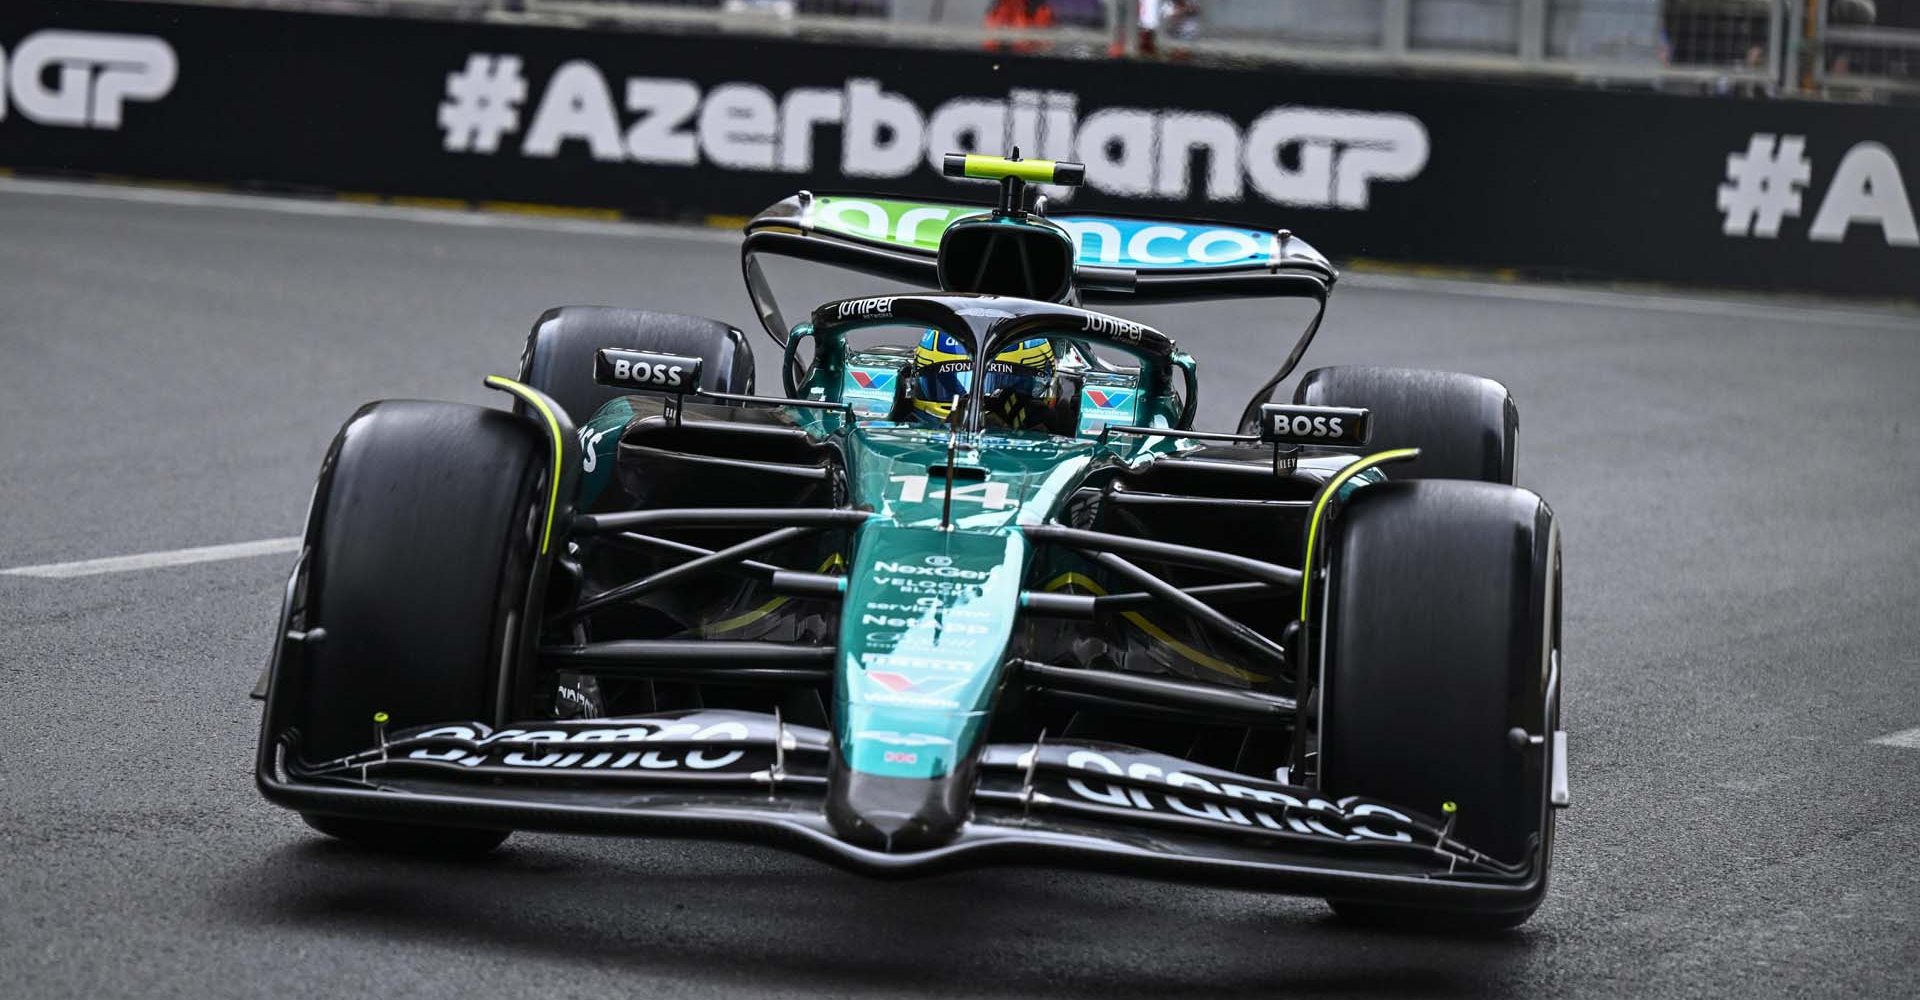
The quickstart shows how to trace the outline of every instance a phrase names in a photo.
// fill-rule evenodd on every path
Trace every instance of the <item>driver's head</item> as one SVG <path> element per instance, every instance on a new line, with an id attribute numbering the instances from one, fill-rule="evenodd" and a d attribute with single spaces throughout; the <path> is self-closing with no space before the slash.
<path id="1" fill-rule="evenodd" d="M 1055 395 L 1055 352 L 1049 339 L 1034 338 L 1007 346 L 991 359 L 980 393 L 986 412 L 1008 426 L 1025 428 L 1041 426 Z M 956 398 L 973 394 L 973 361 L 959 340 L 931 328 L 922 337 L 915 351 L 911 382 L 913 405 L 918 411 L 942 422 L 949 418 Z"/>

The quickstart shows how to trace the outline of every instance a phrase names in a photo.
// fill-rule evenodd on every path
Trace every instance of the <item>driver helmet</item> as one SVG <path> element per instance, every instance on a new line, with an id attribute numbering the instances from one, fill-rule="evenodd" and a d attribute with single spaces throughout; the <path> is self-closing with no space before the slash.
<path id="1" fill-rule="evenodd" d="M 995 355 L 988 364 L 982 394 L 987 412 L 1015 428 L 1039 426 L 1055 396 L 1056 355 L 1050 339 L 1041 337 L 1010 344 Z M 914 409 L 940 423 L 950 418 L 954 402 L 963 395 L 972 395 L 973 362 L 965 346 L 954 337 L 933 328 L 924 333 L 914 353 L 911 387 Z"/>

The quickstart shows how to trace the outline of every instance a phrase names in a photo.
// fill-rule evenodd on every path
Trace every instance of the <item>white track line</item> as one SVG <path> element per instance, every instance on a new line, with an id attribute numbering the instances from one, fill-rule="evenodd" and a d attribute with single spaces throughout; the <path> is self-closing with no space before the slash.
<path id="1" fill-rule="evenodd" d="M 1878 310 L 1840 304 L 1808 304 L 1805 299 L 1785 300 L 1712 296 L 1695 293 L 1643 292 L 1625 289 L 1583 288 L 1543 284 L 1359 272 L 1345 272 L 1339 284 L 1363 289 L 1443 294 L 1566 305 L 1645 310 L 1670 313 L 1768 321 L 1798 320 L 1810 323 L 1912 330 L 1920 333 L 1920 311 L 1893 305 Z"/>
<path id="2" fill-rule="evenodd" d="M 511 212 L 373 204 L 326 199 L 120 185 L 106 183 L 0 178 L 0 193 L 265 212 L 293 215 L 397 221 L 477 228 L 533 230 L 660 240 L 738 244 L 740 233 L 711 227 L 612 220 L 558 218 Z"/>
<path id="3" fill-rule="evenodd" d="M 294 536 L 220 545 L 164 551 L 72 562 L 24 566 L 0 570 L 1 575 L 56 579 L 115 573 L 297 552 L 303 539 Z"/>
<path id="4" fill-rule="evenodd" d="M 1870 743 L 1898 748 L 1920 750 L 1920 728 L 1915 728 L 1889 734 L 1869 741 Z"/>
<path id="5" fill-rule="evenodd" d="M 741 237 L 737 231 L 702 226 L 624 221 L 554 218 L 507 212 L 412 207 L 259 194 L 186 190 L 95 182 L 0 178 L 0 193 L 282 213 L 292 215 L 381 220 L 467 227 L 548 231 L 641 239 L 736 245 Z M 1815 302 L 1802 298 L 1773 299 L 1704 293 L 1659 292 L 1348 271 L 1341 284 L 1369 290 L 1402 291 L 1761 320 L 1802 320 L 1810 323 L 1920 330 L 1920 311 L 1895 305 L 1879 309 Z"/>

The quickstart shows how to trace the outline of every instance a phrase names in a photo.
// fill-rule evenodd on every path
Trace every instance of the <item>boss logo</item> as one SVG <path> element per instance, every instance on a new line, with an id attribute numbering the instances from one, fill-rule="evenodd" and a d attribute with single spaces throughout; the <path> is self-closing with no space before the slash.
<path id="1" fill-rule="evenodd" d="M 700 358 L 608 348 L 597 352 L 593 377 L 597 383 L 614 387 L 685 394 L 697 390 L 702 363 Z"/>
<path id="2" fill-rule="evenodd" d="M 1298 415 L 1292 416 L 1276 415 L 1274 419 L 1274 430 L 1276 434 L 1291 434 L 1297 436 L 1328 437 L 1339 437 L 1343 432 L 1343 418 Z"/>
<path id="3" fill-rule="evenodd" d="M 1341 446 L 1360 446 L 1367 442 L 1370 432 L 1370 411 L 1356 408 L 1268 404 L 1262 407 L 1261 441 L 1275 444 L 1311 444 Z"/>

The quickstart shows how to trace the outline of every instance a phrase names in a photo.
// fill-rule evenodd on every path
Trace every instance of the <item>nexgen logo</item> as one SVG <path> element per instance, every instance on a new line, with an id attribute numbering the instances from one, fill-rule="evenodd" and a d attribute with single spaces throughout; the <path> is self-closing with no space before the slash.
<path id="1" fill-rule="evenodd" d="M 165 40 L 150 36 L 46 30 L 26 36 L 9 55 L 0 49 L 0 121 L 7 116 L 9 105 L 25 119 L 41 125 L 117 130 L 122 124 L 125 104 L 130 101 L 153 102 L 167 96 L 177 79 L 178 62 L 174 50 Z"/>

